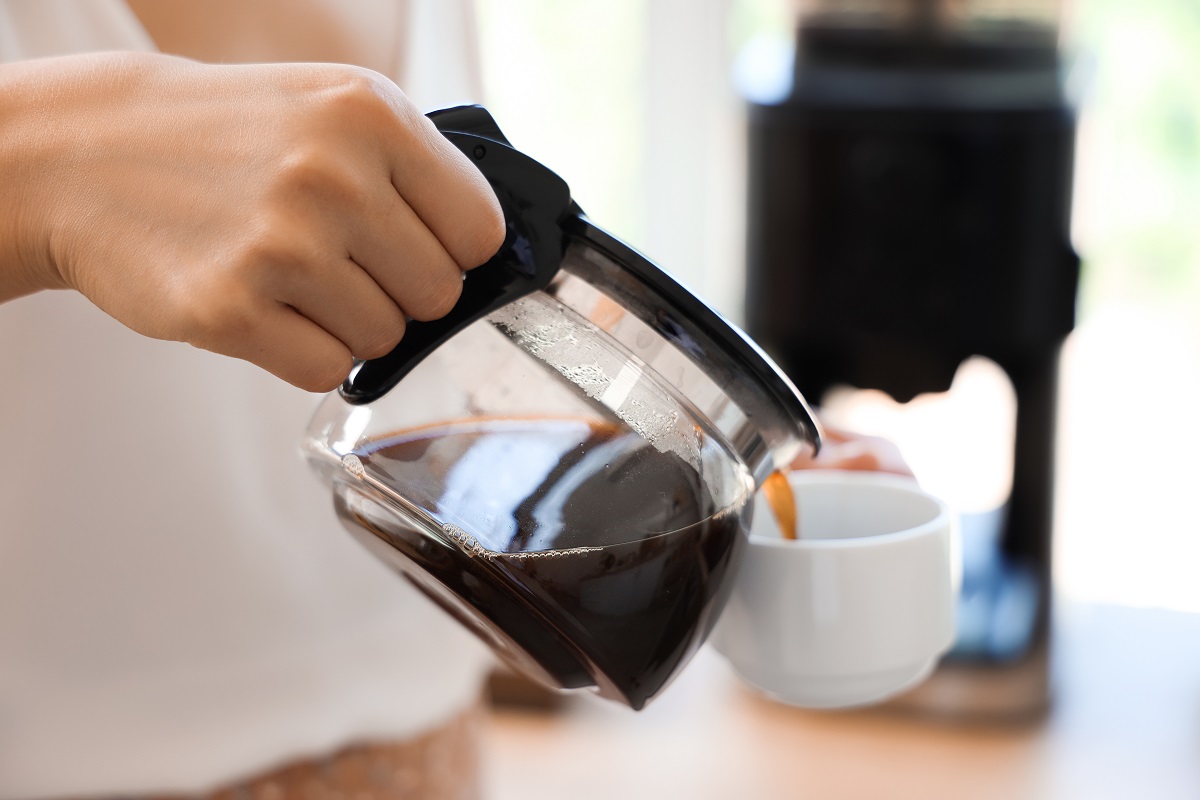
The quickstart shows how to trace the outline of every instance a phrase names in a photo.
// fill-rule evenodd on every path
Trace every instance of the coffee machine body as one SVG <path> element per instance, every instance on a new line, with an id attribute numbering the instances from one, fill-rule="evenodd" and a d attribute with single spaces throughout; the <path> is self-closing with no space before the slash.
<path id="1" fill-rule="evenodd" d="M 1039 712 L 1048 702 L 1046 655 L 1049 625 L 1054 436 L 1059 352 L 1074 323 L 1079 261 L 1068 241 L 1075 116 L 1063 93 L 1057 47 L 1048 35 L 972 39 L 941 31 L 827 25 L 801 21 L 791 92 L 775 101 L 750 104 L 746 329 L 772 354 L 806 396 L 817 402 L 837 385 L 885 391 L 898 401 L 948 389 L 960 363 L 973 356 L 986 356 L 1007 372 L 1017 399 L 1011 496 L 995 513 L 963 519 L 964 548 L 970 553 L 963 580 L 959 640 L 948 664 L 911 702 L 955 715 L 1018 716 Z"/>

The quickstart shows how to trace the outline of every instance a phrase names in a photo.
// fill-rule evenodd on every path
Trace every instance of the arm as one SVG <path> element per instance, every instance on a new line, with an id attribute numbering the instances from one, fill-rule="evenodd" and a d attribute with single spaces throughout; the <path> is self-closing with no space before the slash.
<path id="1" fill-rule="evenodd" d="M 388 79 L 366 70 L 336 65 L 206 65 L 167 56 L 112 52 L 0 65 L 0 302 L 45 289 L 74 289 L 134 331 L 245 359 L 302 388 L 322 392 L 336 387 L 349 371 L 352 359 L 386 354 L 403 336 L 406 317 L 423 321 L 445 315 L 460 294 L 462 271 L 487 261 L 504 240 L 503 216 L 487 182 Z"/>

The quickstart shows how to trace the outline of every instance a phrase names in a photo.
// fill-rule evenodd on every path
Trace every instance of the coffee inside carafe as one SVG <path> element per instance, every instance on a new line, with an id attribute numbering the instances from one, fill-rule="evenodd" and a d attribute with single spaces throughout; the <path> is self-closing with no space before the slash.
<path id="1" fill-rule="evenodd" d="M 638 433 L 618 423 L 566 417 L 545 419 L 475 418 L 374 437 L 351 454 L 373 482 L 402 489 L 409 501 L 418 494 L 421 513 L 399 513 L 354 481 L 343 481 L 336 493 L 338 513 L 351 531 L 488 642 L 518 669 L 564 689 L 596 685 L 602 694 L 641 709 L 703 642 L 732 583 L 723 579 L 740 557 L 749 503 L 719 504 L 709 486 L 714 478 L 672 451 L 657 449 Z M 423 527 L 436 525 L 440 535 L 431 537 Z M 738 481 L 732 473 L 717 482 Z"/>

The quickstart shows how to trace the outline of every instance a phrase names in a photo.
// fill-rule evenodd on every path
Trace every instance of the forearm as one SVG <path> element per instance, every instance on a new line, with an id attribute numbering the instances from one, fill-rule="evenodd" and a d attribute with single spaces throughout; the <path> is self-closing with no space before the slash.
<path id="1" fill-rule="evenodd" d="M 40 241 L 45 241 L 41 231 L 45 230 L 44 205 L 37 192 L 39 181 L 53 158 L 54 143 L 61 133 L 53 130 L 52 107 L 55 97 L 43 75 L 47 61 L 0 65 L 0 303 L 45 289 L 65 287 Z"/>

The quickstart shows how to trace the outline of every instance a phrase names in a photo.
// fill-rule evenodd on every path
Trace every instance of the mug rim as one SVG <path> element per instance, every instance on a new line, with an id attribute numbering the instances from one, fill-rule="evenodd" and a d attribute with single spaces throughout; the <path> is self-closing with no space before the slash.
<path id="1" fill-rule="evenodd" d="M 867 536 L 814 539 L 789 539 L 765 536 L 748 531 L 749 544 L 753 547 L 764 547 L 781 550 L 840 550 L 879 546 L 894 543 L 898 544 L 932 535 L 950 526 L 951 519 L 949 506 L 942 499 L 922 489 L 914 477 L 891 473 L 830 469 L 786 470 L 789 485 L 795 494 L 796 484 L 818 485 L 825 484 L 845 485 L 849 484 L 870 485 L 900 490 L 930 500 L 938 510 L 933 518 L 918 525 L 891 532 Z"/>

